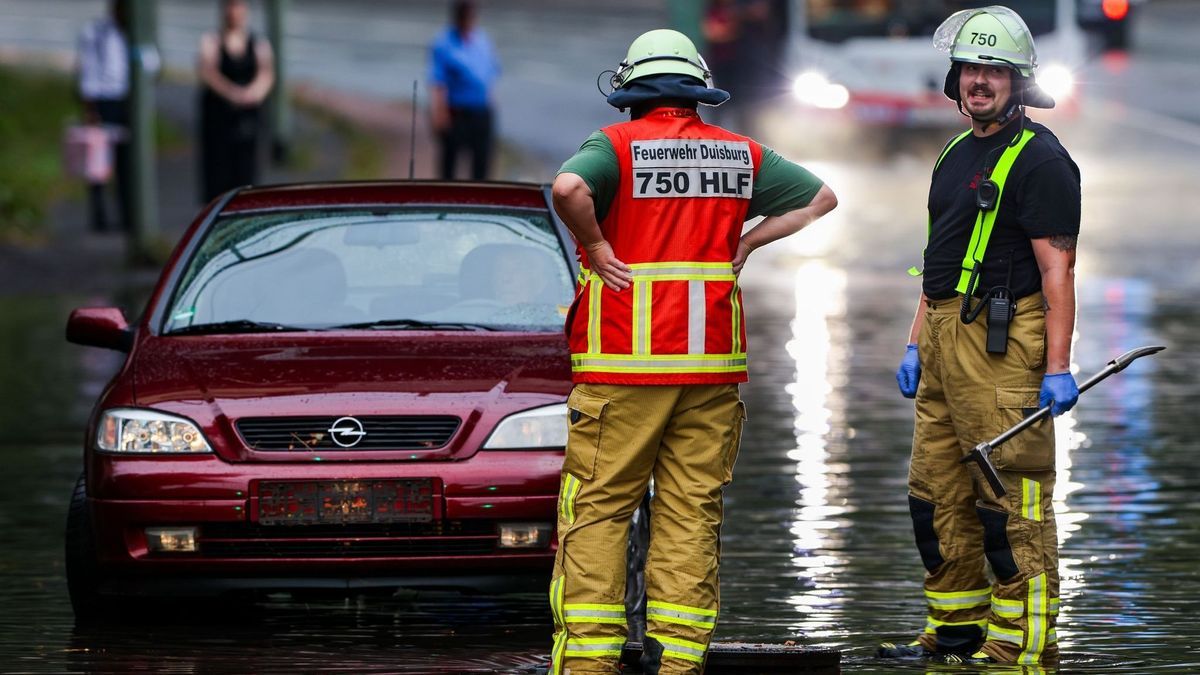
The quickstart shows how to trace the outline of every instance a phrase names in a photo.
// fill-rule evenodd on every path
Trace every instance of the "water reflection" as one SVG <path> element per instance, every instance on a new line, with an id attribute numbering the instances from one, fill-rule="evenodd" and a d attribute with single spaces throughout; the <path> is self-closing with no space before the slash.
<path id="1" fill-rule="evenodd" d="M 787 453 L 787 458 L 795 463 L 796 481 L 799 487 L 794 519 L 789 531 L 793 538 L 793 564 L 806 589 L 787 598 L 801 617 L 791 627 L 812 638 L 823 639 L 843 634 L 841 615 L 845 602 L 840 590 L 831 583 L 833 574 L 846 564 L 835 552 L 843 550 L 844 537 L 839 528 L 848 524 L 843 517 L 848 511 L 845 494 L 830 475 L 847 473 L 845 464 L 831 465 L 831 453 L 845 450 L 844 442 L 831 449 L 831 430 L 845 427 L 844 420 L 832 411 L 842 409 L 839 399 L 845 391 L 830 374 L 844 373 L 849 341 L 831 336 L 831 323 L 845 314 L 845 272 L 815 261 L 802 265 L 794 274 L 795 315 L 791 323 L 792 335 L 785 348 L 795 363 L 795 380 L 785 388 L 795 410 L 794 428 L 796 447 Z"/>

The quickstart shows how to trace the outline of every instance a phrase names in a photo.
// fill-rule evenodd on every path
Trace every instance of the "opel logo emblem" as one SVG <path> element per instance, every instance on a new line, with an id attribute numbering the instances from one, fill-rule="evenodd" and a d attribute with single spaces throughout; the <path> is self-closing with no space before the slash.
<path id="1" fill-rule="evenodd" d="M 341 447 L 347 448 L 355 446 L 367 435 L 361 422 L 353 417 L 342 417 L 335 421 L 328 430 L 330 436 L 334 443 Z"/>

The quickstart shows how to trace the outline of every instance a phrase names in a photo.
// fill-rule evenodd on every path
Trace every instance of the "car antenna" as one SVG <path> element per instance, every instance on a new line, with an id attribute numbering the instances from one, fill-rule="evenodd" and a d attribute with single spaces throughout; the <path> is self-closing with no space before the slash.
<path id="1" fill-rule="evenodd" d="M 410 132 L 410 151 L 409 174 L 408 179 L 413 180 L 415 171 L 415 141 L 416 133 L 417 103 L 417 79 L 414 79 L 413 84 L 412 107 L 412 116 Z"/>

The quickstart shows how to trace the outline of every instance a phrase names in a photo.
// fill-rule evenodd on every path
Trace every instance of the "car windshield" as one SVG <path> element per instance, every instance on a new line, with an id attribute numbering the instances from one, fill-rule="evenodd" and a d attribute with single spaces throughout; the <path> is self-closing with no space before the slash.
<path id="1" fill-rule="evenodd" d="M 851 38 L 868 37 L 932 37 L 938 26 L 953 13 L 960 10 L 1002 4 L 1017 12 L 1024 20 L 1035 36 L 1055 30 L 1056 0 L 1008 0 L 1004 2 L 961 0 L 808 0 L 806 16 L 808 34 L 812 39 L 830 42 L 841 42 Z"/>
<path id="2" fill-rule="evenodd" d="M 573 294 L 572 278 L 564 250 L 547 213 L 535 210 L 457 207 L 451 208 L 300 210 L 224 216 L 214 223 L 183 271 L 167 316 L 163 332 L 179 334 L 351 328 L 559 331 Z"/>

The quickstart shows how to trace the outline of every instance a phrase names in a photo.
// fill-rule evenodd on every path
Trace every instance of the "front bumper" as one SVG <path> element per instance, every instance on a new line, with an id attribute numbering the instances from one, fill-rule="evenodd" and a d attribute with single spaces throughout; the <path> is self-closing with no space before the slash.
<path id="1" fill-rule="evenodd" d="M 186 590 L 253 588 L 363 588 L 371 586 L 413 586 L 507 588 L 521 575 L 547 578 L 555 552 L 554 537 L 541 549 L 499 549 L 498 525 L 503 522 L 554 523 L 561 452 L 483 451 L 463 462 L 377 463 L 232 464 L 215 457 L 143 458 L 93 456 L 89 468 L 89 503 L 99 568 L 105 588 L 127 593 Z M 257 485 L 263 481 L 314 481 L 394 479 L 431 478 L 436 486 L 433 522 L 383 525 L 262 526 L 257 523 Z M 154 526 L 197 527 L 197 553 L 154 553 L 148 549 L 144 528 Z"/>

